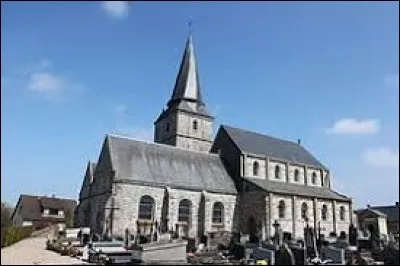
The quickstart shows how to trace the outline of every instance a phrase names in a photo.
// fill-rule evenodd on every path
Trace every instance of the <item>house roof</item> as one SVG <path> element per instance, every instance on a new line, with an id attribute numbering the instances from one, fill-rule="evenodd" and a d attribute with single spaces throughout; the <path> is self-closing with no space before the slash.
<path id="1" fill-rule="evenodd" d="M 116 176 L 115 181 L 125 181 L 133 183 L 159 185 L 182 188 L 232 194 L 237 193 L 234 183 L 224 167 L 219 156 L 215 154 L 197 152 L 167 145 L 141 141 L 125 137 L 113 135 L 107 135 L 106 140 L 109 150 L 113 168 L 116 172 Z"/>
<path id="2" fill-rule="evenodd" d="M 77 204 L 76 200 L 51 197 L 36 196 L 30 195 L 21 195 L 16 206 L 12 215 L 13 218 L 17 210 L 21 216 L 23 220 L 35 221 L 42 220 L 63 220 L 59 218 L 47 217 L 42 217 L 42 209 L 48 209 L 52 208 L 65 211 L 66 212 L 73 213 Z"/>
<path id="3" fill-rule="evenodd" d="M 351 199 L 345 196 L 340 194 L 337 192 L 325 187 L 316 187 L 301 185 L 294 184 L 282 182 L 272 181 L 263 179 L 249 178 L 245 178 L 247 181 L 256 185 L 262 189 L 269 192 L 286 194 L 313 197 L 329 199 L 333 199 L 343 201 L 350 201 Z"/>
<path id="4" fill-rule="evenodd" d="M 369 208 L 365 209 L 361 209 L 357 211 L 357 214 L 359 214 L 367 210 L 373 211 L 376 214 L 382 216 L 386 216 L 387 221 L 390 222 L 399 222 L 399 206 L 397 205 L 390 205 L 386 206 L 370 206 Z"/>
<path id="5" fill-rule="evenodd" d="M 283 159 L 295 163 L 303 164 L 321 169 L 329 170 L 310 153 L 302 146 L 297 143 L 265 135 L 258 133 L 236 128 L 225 125 L 220 126 L 224 129 L 232 140 L 241 151 L 255 154 L 264 155 L 279 159 Z"/>
<path id="6" fill-rule="evenodd" d="M 357 210 L 356 213 L 358 215 L 364 215 L 370 213 L 371 213 L 377 216 L 383 217 L 387 217 L 387 215 L 386 214 L 374 209 L 368 208 L 366 209 Z"/>

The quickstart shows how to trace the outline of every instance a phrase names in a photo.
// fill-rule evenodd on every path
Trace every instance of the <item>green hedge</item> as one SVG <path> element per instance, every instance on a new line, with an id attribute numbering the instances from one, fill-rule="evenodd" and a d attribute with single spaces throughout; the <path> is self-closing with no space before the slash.
<path id="1" fill-rule="evenodd" d="M 33 231 L 33 227 L 9 227 L 7 228 L 1 228 L 1 248 L 6 247 L 11 245 L 17 242 L 30 236 Z"/>

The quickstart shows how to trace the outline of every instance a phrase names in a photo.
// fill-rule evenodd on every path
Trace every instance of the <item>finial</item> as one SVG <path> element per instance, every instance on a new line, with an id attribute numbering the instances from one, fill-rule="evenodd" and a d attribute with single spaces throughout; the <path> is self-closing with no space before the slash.
<path id="1" fill-rule="evenodd" d="M 189 18 L 188 27 L 189 36 L 190 35 L 192 35 L 192 26 L 194 21 L 191 15 Z"/>

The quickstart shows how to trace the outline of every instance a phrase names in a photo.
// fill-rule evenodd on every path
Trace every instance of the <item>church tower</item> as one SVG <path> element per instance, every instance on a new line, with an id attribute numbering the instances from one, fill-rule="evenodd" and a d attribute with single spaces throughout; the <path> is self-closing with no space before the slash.
<path id="1" fill-rule="evenodd" d="M 167 108 L 163 110 L 159 117 L 155 122 L 155 131 L 154 142 L 166 144 L 183 148 L 190 150 L 204 152 L 209 152 L 212 144 L 212 124 L 215 118 L 209 114 L 202 99 L 196 60 L 194 52 L 192 36 L 190 34 L 187 40 L 185 49 L 180 67 L 173 92 L 171 97 L 167 104 Z"/>

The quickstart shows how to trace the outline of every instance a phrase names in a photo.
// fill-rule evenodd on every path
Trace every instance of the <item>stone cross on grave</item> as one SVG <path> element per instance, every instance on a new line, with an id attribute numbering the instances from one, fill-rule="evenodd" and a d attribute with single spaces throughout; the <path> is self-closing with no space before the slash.
<path id="1" fill-rule="evenodd" d="M 273 226 L 275 230 L 274 239 L 275 245 L 276 243 L 279 247 L 281 245 L 283 241 L 282 240 L 282 231 L 280 227 L 280 225 L 276 219 L 273 225 Z"/>

